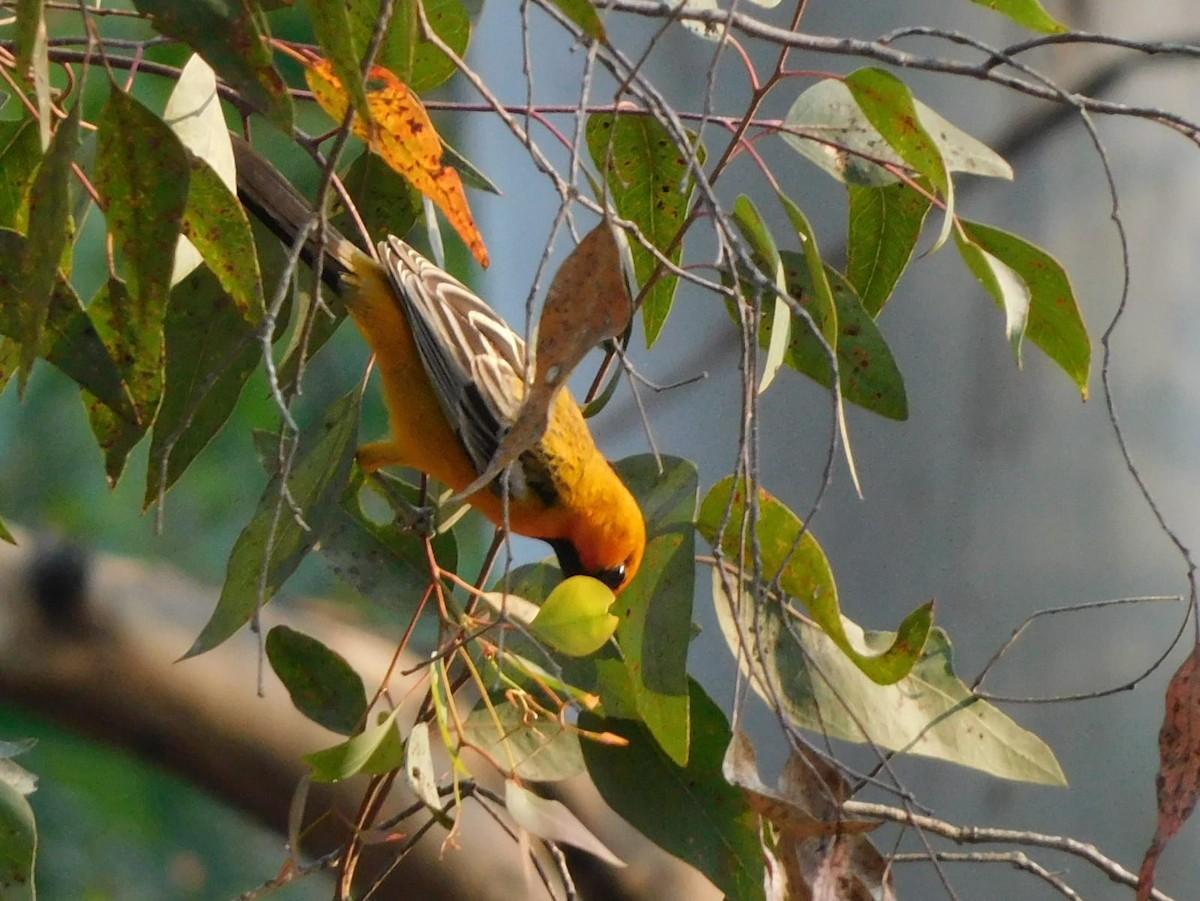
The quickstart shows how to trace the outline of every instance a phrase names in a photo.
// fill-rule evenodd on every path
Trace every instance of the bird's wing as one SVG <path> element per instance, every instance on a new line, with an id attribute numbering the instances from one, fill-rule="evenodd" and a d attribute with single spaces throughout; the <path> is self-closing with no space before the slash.
<path id="1" fill-rule="evenodd" d="M 489 307 L 466 286 L 393 236 L 379 244 L 381 258 L 412 330 L 418 351 L 443 411 L 477 470 L 482 472 L 491 461 L 502 438 L 517 416 L 524 390 L 526 350 L 524 341 Z"/>

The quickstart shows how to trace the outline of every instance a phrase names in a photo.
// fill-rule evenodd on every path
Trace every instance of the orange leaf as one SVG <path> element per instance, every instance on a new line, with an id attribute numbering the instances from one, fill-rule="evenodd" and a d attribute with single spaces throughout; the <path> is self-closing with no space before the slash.
<path id="1" fill-rule="evenodd" d="M 481 265 L 487 267 L 490 261 L 483 239 L 474 222 L 458 171 L 442 162 L 442 142 L 419 98 L 395 75 L 385 68 L 377 66 L 371 69 L 367 84 L 367 102 L 373 121 L 365 124 L 356 114 L 352 122 L 353 133 L 439 207 Z M 328 60 L 310 55 L 301 58 L 306 68 L 306 80 L 320 106 L 336 121 L 344 120 L 350 99 Z"/>
<path id="2" fill-rule="evenodd" d="M 1146 854 L 1139 875 L 1137 895 L 1139 901 L 1150 898 L 1158 858 L 1168 842 L 1189 818 L 1200 796 L 1200 661 L 1197 656 L 1198 648 L 1194 647 L 1191 653 L 1170 681 L 1166 695 L 1166 710 L 1159 736 L 1160 754 L 1160 770 L 1157 778 L 1158 818 L 1156 833 Z"/>

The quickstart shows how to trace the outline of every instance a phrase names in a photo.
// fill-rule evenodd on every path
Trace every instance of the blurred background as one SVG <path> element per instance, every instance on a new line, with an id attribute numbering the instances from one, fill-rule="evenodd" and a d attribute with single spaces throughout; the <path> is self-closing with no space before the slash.
<path id="1" fill-rule="evenodd" d="M 1126 469 L 1104 407 L 1099 340 L 1121 297 L 1121 252 L 1102 166 L 1081 123 L 1070 117 L 1013 148 L 1014 183 L 960 180 L 960 213 L 1028 237 L 1058 257 L 1071 274 L 1095 346 L 1090 401 L 1031 345 L 1018 371 L 1003 335 L 1003 317 L 950 249 L 915 262 L 879 321 L 906 381 L 910 416 L 899 424 L 850 408 L 849 425 L 865 496 L 857 499 L 842 461 L 811 525 L 830 559 L 846 614 L 866 628 L 889 628 L 929 597 L 955 645 L 956 671 L 969 682 L 1016 626 L 1036 610 L 1113 598 L 1186 593 L 1185 565 L 1155 522 Z M 274 422 L 263 379 L 252 380 L 233 419 L 168 497 L 164 532 L 140 512 L 147 448 L 137 450 L 121 483 L 110 493 L 77 392 L 65 377 L 41 364 L 22 404 L 12 387 L 0 397 L 0 512 L 8 522 L 114 553 L 165 562 L 204 582 L 220 585 L 229 548 L 256 505 L 264 480 L 250 447 L 250 431 Z M 281 841 L 187 786 L 10 709 L 0 709 L 0 734 L 43 738 L 22 762 L 43 778 L 33 801 L 44 841 L 38 877 L 47 898 L 195 898 L 232 895 L 270 877 L 281 856 Z M 1132 259 L 1128 309 L 1114 336 L 1111 369 L 1116 408 L 1135 461 L 1173 529 L 1189 547 L 1200 542 L 1197 508 L 1200 420 L 1195 360 L 1200 314 L 1195 295 L 1200 152 L 1175 133 L 1141 120 L 1097 119 L 1115 175 Z M 920 801 L 948 821 L 1073 835 L 1135 870 L 1154 827 L 1158 731 L 1164 686 L 1183 656 L 1178 652 L 1133 691 L 1068 705 L 1006 705 L 1006 712 L 1052 745 L 1072 785 L 1060 790 L 1003 782 L 950 765 L 905 757 L 894 766 Z M 660 342 L 649 354 L 637 333 L 631 358 L 646 377 L 665 384 L 706 372 L 701 382 L 644 398 L 658 448 L 697 461 L 703 491 L 734 468 L 739 400 L 736 336 L 722 304 L 684 284 Z M 1148 667 L 1175 634 L 1183 605 L 1158 602 L 1039 620 L 989 677 L 989 689 L 1007 695 L 1055 695 L 1118 686 Z M 436 120 L 505 193 L 470 198 L 495 263 L 469 280 L 509 321 L 521 323 L 530 282 L 557 210 L 557 196 L 497 118 L 476 114 Z M 818 495 L 829 436 L 828 398 L 812 382 L 786 370 L 762 399 L 762 484 L 798 512 Z M 1031 53 L 1026 60 L 1067 87 L 1121 58 L 1125 61 L 1104 97 L 1200 118 L 1193 63 L 1069 45 Z M 907 4 L 811 2 L 802 26 L 807 33 L 873 37 L 907 24 L 935 24 L 1003 47 L 1025 35 L 979 5 L 923 0 Z M 1045 105 L 981 83 L 904 71 L 916 95 L 968 132 L 997 148 L 1047 110 Z M 1155 40 L 1194 39 L 1200 22 L 1184 0 L 1155 0 L 1135 6 L 1062 0 L 1045 6 L 1073 29 Z M 839 266 L 846 218 L 845 190 L 777 141 L 757 145 L 787 191 L 813 220 L 826 257 Z M 484 4 L 468 58 L 504 101 L 525 103 L 520 26 L 511 4 Z M 700 109 L 714 47 L 675 27 L 658 39 L 645 72 L 679 108 Z M 583 56 L 546 17 L 532 14 L 533 96 L 541 104 L 576 103 Z M 367 355 L 357 336 L 345 330 L 312 363 L 302 413 L 320 410 L 359 378 Z M 734 678 L 702 577 L 698 582 L 692 671 L 728 710 Z M 951 884 L 964 900 L 1058 897 L 1029 876 L 982 864 L 947 864 Z M 647 451 L 647 441 L 627 387 L 592 425 L 610 458 Z M 1195 823 L 1178 836 L 1160 867 L 1159 886 L 1179 898 L 1193 897 L 1200 882 Z M 1077 861 L 1046 854 L 1039 857 L 1090 900 L 1133 896 Z M 351 592 L 313 559 L 288 584 L 285 594 L 349 598 Z M 716 111 L 739 111 L 749 91 L 740 63 L 728 52 L 722 56 Z M 905 863 L 896 874 L 901 898 L 946 896 L 928 865 Z M 768 781 L 784 757 L 777 726 L 759 710 L 753 734 Z M 610 37 L 632 55 L 645 46 L 657 22 L 609 15 Z M 723 201 L 765 190 L 755 166 L 743 158 L 718 187 Z M 792 56 L 791 67 L 845 73 L 861 65 L 851 58 Z M 967 49 L 911 37 L 897 46 L 922 55 L 974 58 Z M 386 420 L 377 394 L 370 394 L 362 429 L 364 440 L 383 434 Z M 762 115 L 783 116 L 806 79 L 773 95 Z M 457 79 L 436 93 L 442 99 L 475 99 Z M 774 63 L 775 49 L 751 46 L 751 56 L 764 69 Z M 612 85 L 598 78 L 590 102 L 609 102 Z M 96 861 L 117 862 L 111 879 L 96 880 Z M 786 23 L 787 5 L 754 14 Z M 308 882 L 284 897 L 325 894 Z M 699 240 L 687 260 L 702 262 L 709 251 Z M 542 555 L 534 545 L 517 544 L 523 560 Z M 535 131 L 544 148 L 562 162 L 553 141 Z M 860 750 L 843 746 L 848 761 L 869 761 Z M 76 262 L 76 280 L 87 282 L 89 267 Z M 725 135 L 706 135 L 711 156 Z M 570 250 L 560 237 L 556 260 Z"/>

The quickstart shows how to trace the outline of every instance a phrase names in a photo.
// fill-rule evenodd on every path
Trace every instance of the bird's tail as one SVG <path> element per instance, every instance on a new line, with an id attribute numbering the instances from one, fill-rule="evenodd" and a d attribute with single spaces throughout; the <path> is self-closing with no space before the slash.
<path id="1" fill-rule="evenodd" d="M 238 135 L 231 134 L 237 174 L 238 195 L 245 207 L 284 242 L 290 246 L 300 231 L 316 219 L 312 204 L 300 194 L 275 166 Z M 340 295 L 344 292 L 346 276 L 353 272 L 355 259 L 362 252 L 334 228 L 327 225 L 323 242 L 317 237 L 315 222 L 302 250 L 302 257 L 310 266 L 314 266 L 320 254 L 322 280 Z"/>

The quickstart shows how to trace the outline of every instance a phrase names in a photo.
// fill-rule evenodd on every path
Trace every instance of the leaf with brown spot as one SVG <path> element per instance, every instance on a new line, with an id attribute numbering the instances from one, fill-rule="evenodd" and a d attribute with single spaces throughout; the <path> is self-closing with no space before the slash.
<path id="1" fill-rule="evenodd" d="M 88 305 L 88 312 L 97 335 L 107 348 L 133 400 L 132 416 L 97 401 L 85 390 L 85 404 L 94 435 L 105 456 L 106 475 L 110 488 L 115 487 L 122 473 L 129 453 L 145 434 L 157 411 L 162 392 L 161 333 L 144 329 L 129 318 L 131 302 L 125 284 L 118 279 L 110 278 Z"/>
<path id="2" fill-rule="evenodd" d="M 534 377 L 515 420 L 505 434 L 490 463 L 475 481 L 458 493 L 456 497 L 464 498 L 485 487 L 524 452 L 539 442 L 547 428 L 552 408 L 572 372 L 588 352 L 599 343 L 624 333 L 633 311 L 618 235 L 607 221 L 601 221 L 579 244 L 563 263 L 551 283 L 537 329 Z"/>
<path id="3" fill-rule="evenodd" d="M 1139 874 L 1137 901 L 1149 901 L 1154 884 L 1155 869 L 1162 851 L 1191 815 L 1200 796 L 1200 662 L 1197 655 L 1200 646 L 1194 648 L 1168 684 L 1165 701 L 1165 715 L 1159 735 L 1160 767 L 1156 782 L 1158 801 L 1158 820 L 1155 834 L 1145 855 Z"/>
<path id="4" fill-rule="evenodd" d="M 207 162 L 197 156 L 190 159 L 191 174 L 186 207 L 181 221 L 182 231 L 198 249 L 204 261 L 236 304 L 247 324 L 257 325 L 265 311 L 263 288 L 251 227 L 244 209 L 219 175 Z"/>
<path id="5" fill-rule="evenodd" d="M 16 337 L 22 348 L 18 388 L 23 393 L 46 327 L 63 252 L 67 248 L 70 229 L 70 202 L 68 191 L 71 164 L 78 146 L 80 107 L 78 102 L 68 117 L 59 124 L 51 144 L 34 177 L 29 190 L 28 239 L 18 282 L 21 331 Z"/>
<path id="6" fill-rule="evenodd" d="M 352 131 L 376 153 L 438 206 L 480 264 L 486 268 L 490 261 L 486 246 L 473 219 L 458 171 L 442 162 L 442 141 L 419 98 L 389 70 L 377 66 L 372 68 L 368 82 L 368 106 L 374 121 L 365 124 L 357 114 L 352 121 Z M 322 108 L 338 123 L 344 119 L 349 103 L 347 94 L 328 61 L 311 55 L 301 57 L 306 69 L 306 80 Z"/>

